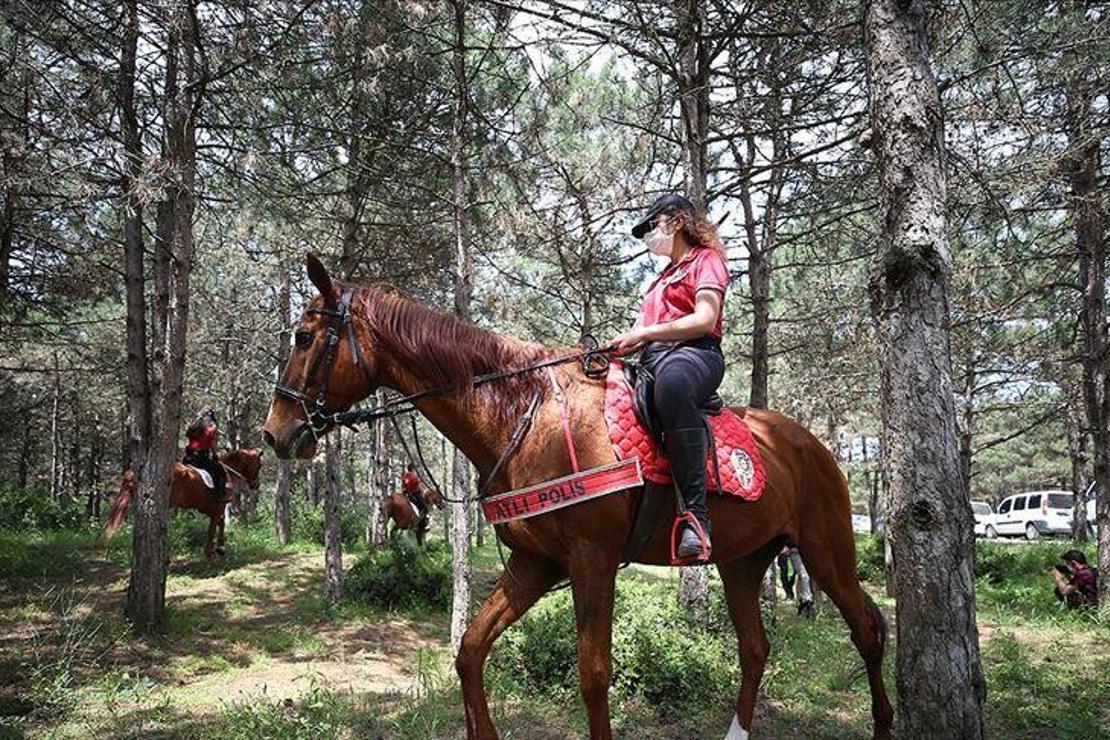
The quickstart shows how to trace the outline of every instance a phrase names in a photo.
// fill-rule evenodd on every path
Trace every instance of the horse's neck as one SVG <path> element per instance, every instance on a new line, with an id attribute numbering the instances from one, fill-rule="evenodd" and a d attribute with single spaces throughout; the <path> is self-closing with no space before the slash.
<path id="1" fill-rule="evenodd" d="M 464 403 L 457 392 L 451 392 L 418 400 L 413 404 L 430 422 L 482 472 L 486 472 L 493 466 L 512 433 L 512 429 L 506 430 L 491 422 L 496 416 L 489 400 L 478 394 L 472 394 Z M 430 380 L 420 377 L 419 370 L 401 367 L 395 365 L 384 369 L 383 383 L 405 395 L 415 394 L 436 387 Z"/>

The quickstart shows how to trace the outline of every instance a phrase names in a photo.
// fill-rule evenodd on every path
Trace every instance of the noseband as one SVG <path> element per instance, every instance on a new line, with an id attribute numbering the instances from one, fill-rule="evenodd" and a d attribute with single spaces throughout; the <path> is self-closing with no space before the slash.
<path id="1" fill-rule="evenodd" d="M 322 354 L 318 354 L 310 372 L 307 373 L 300 391 L 278 383 L 275 388 L 275 393 L 299 403 L 305 412 L 311 429 L 316 437 L 330 423 L 334 421 L 335 414 L 329 414 L 326 410 L 326 397 L 338 348 L 341 333 L 345 327 L 357 365 L 370 377 L 369 370 L 356 337 L 350 314 L 350 305 L 354 289 L 347 289 L 342 294 L 336 308 L 332 309 L 325 306 L 309 307 L 306 312 L 326 315 L 330 317 L 325 337 L 325 347 Z M 306 392 L 311 379 L 322 364 L 323 373 L 315 399 L 310 399 Z"/>

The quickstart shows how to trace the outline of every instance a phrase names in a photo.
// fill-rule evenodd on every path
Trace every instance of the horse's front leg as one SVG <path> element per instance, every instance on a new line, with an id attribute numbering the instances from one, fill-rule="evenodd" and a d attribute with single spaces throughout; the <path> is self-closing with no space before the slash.
<path id="1" fill-rule="evenodd" d="M 570 570 L 578 636 L 580 688 L 587 711 L 591 740 L 608 740 L 612 737 L 609 709 L 609 690 L 612 672 L 611 650 L 615 581 L 620 553 L 606 551 L 600 548 L 588 547 L 571 559 Z"/>
<path id="2" fill-rule="evenodd" d="M 227 515 L 227 511 L 226 507 L 223 507 L 219 516 L 218 517 L 218 543 L 216 549 L 217 555 L 224 556 L 226 549 L 226 541 L 225 528 Z"/>
<path id="3" fill-rule="evenodd" d="M 504 572 L 463 636 L 456 660 L 456 669 L 460 678 L 467 726 L 467 736 L 470 740 L 498 738 L 490 716 L 483 680 L 483 668 L 491 647 L 498 636 L 521 616 L 565 574 L 562 567 L 548 559 L 517 550 L 510 556 Z"/>
<path id="4" fill-rule="evenodd" d="M 206 536 L 204 551 L 207 559 L 211 560 L 214 556 L 214 545 L 217 529 L 217 518 L 210 516 L 209 524 Z"/>

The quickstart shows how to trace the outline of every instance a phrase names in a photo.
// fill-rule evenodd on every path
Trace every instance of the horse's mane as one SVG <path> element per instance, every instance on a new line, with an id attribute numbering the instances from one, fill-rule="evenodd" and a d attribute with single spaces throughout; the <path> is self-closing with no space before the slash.
<path id="1" fill-rule="evenodd" d="M 476 376 L 519 368 L 551 356 L 551 351 L 537 344 L 498 334 L 466 322 L 454 315 L 432 309 L 380 285 L 359 289 L 357 301 L 352 301 L 352 313 L 363 320 L 364 327 L 402 363 L 419 368 L 420 374 L 436 386 L 455 386 L 464 402 L 481 399 L 489 402 L 498 423 L 513 425 L 536 392 L 545 395 L 549 385 L 541 372 L 532 372 L 476 386 L 470 384 Z"/>

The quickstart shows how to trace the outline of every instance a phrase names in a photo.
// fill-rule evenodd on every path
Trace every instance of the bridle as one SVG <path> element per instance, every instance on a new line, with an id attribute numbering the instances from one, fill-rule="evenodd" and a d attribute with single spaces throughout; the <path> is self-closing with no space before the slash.
<path id="1" fill-rule="evenodd" d="M 316 357 L 310 370 L 305 375 L 301 391 L 279 383 L 275 386 L 275 392 L 300 404 L 306 416 L 313 435 L 318 438 L 327 426 L 336 421 L 336 413 L 328 413 L 326 409 L 326 398 L 342 331 L 346 329 L 356 363 L 373 383 L 369 370 L 356 336 L 350 312 L 350 305 L 354 290 L 350 287 L 342 293 L 335 309 L 324 306 L 306 308 L 306 312 L 330 316 L 325 338 L 325 347 Z M 311 399 L 307 394 L 308 385 L 322 364 L 323 372 L 315 398 Z"/>

